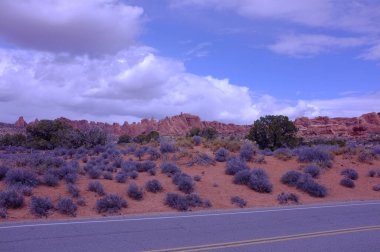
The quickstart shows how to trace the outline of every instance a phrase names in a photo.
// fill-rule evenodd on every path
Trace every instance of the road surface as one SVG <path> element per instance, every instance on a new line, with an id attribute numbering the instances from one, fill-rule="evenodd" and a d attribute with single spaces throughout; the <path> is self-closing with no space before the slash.
<path id="1" fill-rule="evenodd" d="M 69 221 L 49 221 L 14 223 L 6 223 L 0 224 L 0 251 L 26 251 L 30 252 L 53 251 L 77 251 L 84 252 L 107 251 L 111 252 L 118 251 L 128 252 L 133 251 L 304 251 L 346 251 L 380 251 L 380 201 L 364 201 L 362 202 L 339 203 L 326 205 L 303 205 L 287 207 L 187 213 L 180 213 L 92 219 L 76 219 Z"/>

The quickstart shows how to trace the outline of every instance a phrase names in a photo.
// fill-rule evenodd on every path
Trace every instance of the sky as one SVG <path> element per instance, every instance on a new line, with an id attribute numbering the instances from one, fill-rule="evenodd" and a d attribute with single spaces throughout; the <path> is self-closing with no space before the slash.
<path id="1" fill-rule="evenodd" d="M 204 120 L 215 120 L 229 123 L 250 124 L 261 116 L 271 114 L 288 116 L 292 119 L 303 116 L 351 117 L 380 110 L 380 6 L 378 0 L 195 0 L 38 0 L 0 0 L 0 122 L 15 122 L 20 115 L 28 121 L 62 117 L 108 122 L 138 121 L 143 118 L 159 119 L 184 112 L 198 115 Z"/>

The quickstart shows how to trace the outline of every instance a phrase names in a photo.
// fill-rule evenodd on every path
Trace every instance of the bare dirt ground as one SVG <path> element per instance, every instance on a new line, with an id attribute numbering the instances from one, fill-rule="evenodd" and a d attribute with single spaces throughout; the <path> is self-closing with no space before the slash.
<path id="1" fill-rule="evenodd" d="M 328 195 L 324 198 L 314 198 L 303 192 L 280 183 L 281 175 L 290 170 L 301 170 L 306 164 L 299 163 L 294 156 L 291 160 L 283 161 L 271 156 L 266 156 L 264 164 L 249 162 L 250 168 L 262 168 L 266 170 L 273 185 L 273 193 L 258 193 L 243 185 L 237 185 L 232 183 L 233 176 L 225 175 L 225 162 L 218 162 L 214 165 L 188 167 L 183 164 L 188 161 L 185 157 L 177 161 L 182 171 L 193 176 L 198 175 L 202 178 L 200 182 L 195 182 L 195 192 L 203 198 L 211 201 L 213 209 L 229 209 L 237 207 L 230 202 L 231 196 L 239 196 L 247 201 L 247 207 L 267 207 L 278 206 L 277 195 L 282 192 L 298 194 L 300 200 L 299 204 L 361 200 L 373 200 L 380 199 L 380 193 L 372 190 L 373 186 L 380 183 L 380 178 L 372 178 L 367 175 L 369 170 L 373 168 L 380 168 L 380 160 L 375 160 L 372 165 L 358 162 L 356 156 L 352 156 L 348 159 L 344 159 L 343 156 L 336 156 L 331 169 L 324 169 L 317 181 L 328 188 Z M 121 210 L 117 215 L 122 215 L 148 213 L 171 212 L 177 211 L 163 204 L 167 192 L 173 192 L 180 193 L 170 178 L 162 174 L 158 168 L 156 177 L 141 172 L 136 180 L 128 179 L 127 183 L 118 183 L 114 180 L 98 179 L 107 193 L 116 193 L 127 199 L 128 207 Z M 98 217 L 103 215 L 97 213 L 95 209 L 96 200 L 102 197 L 86 189 L 90 180 L 87 176 L 82 175 L 76 184 L 80 189 L 81 195 L 86 201 L 86 206 L 78 206 L 77 217 Z M 128 184 L 134 183 L 143 188 L 145 184 L 150 179 L 158 179 L 164 187 L 164 191 L 156 194 L 144 191 L 144 200 L 138 201 L 128 198 L 127 193 Z M 33 196 L 49 196 L 55 204 L 59 197 L 70 197 L 63 180 L 57 187 L 49 187 L 41 185 L 33 189 Z M 25 197 L 25 206 L 20 209 L 8 209 L 8 219 L 0 219 L 1 222 L 40 219 L 30 213 L 29 208 L 31 197 Z M 355 188 L 349 189 L 338 184 L 342 178 L 340 172 L 345 168 L 354 168 L 359 174 L 359 178 L 355 183 Z M 72 218 L 54 211 L 47 219 L 63 219 Z M 210 153 L 210 150 L 197 147 L 190 152 L 202 151 Z M 0 191 L 5 189 L 4 182 L 0 182 Z M 127 154 L 126 159 L 137 159 L 133 156 Z M 192 210 L 201 210 L 204 208 L 196 208 Z M 160 160 L 156 163 L 159 167 Z"/>

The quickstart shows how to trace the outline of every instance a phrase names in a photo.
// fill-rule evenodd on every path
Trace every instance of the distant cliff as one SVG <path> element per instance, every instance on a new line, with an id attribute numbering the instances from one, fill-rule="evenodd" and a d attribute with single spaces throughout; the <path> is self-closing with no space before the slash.
<path id="1" fill-rule="evenodd" d="M 190 129 L 195 127 L 200 128 L 212 127 L 216 129 L 220 135 L 229 136 L 244 136 L 249 133 L 250 125 L 245 125 L 227 124 L 215 121 L 202 121 L 199 116 L 184 113 L 159 120 L 149 119 L 144 119 L 136 123 L 130 123 L 126 122 L 121 125 L 117 123 L 112 124 L 97 122 L 89 122 L 85 120 L 71 120 L 64 118 L 57 119 L 63 121 L 76 128 L 82 129 L 91 126 L 97 126 L 115 135 L 127 134 L 131 136 L 136 136 L 143 133 L 148 133 L 152 131 L 158 131 L 161 135 L 174 136 L 182 136 L 189 132 Z M 367 139 L 376 136 L 380 136 L 380 113 L 373 112 L 358 117 L 348 118 L 340 118 L 318 117 L 311 119 L 304 117 L 298 118 L 294 121 L 298 131 L 298 136 L 308 139 L 327 138 L 350 138 Z M 14 124 L 10 124 L 0 123 L 0 135 L 8 133 L 23 133 L 28 125 L 21 116 Z"/>
<path id="2" fill-rule="evenodd" d="M 346 139 L 351 138 L 367 139 L 376 136 L 380 136 L 380 113 L 372 113 L 364 114 L 358 117 L 348 118 L 340 118 L 318 117 L 311 119 L 305 117 L 299 118 L 295 120 L 295 124 L 298 129 L 298 135 L 306 139 L 327 138 L 342 138 Z"/>

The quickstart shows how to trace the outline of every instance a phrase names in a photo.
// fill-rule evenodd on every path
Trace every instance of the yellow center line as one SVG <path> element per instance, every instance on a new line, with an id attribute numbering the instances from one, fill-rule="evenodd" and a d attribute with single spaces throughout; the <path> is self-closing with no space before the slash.
<path id="1" fill-rule="evenodd" d="M 368 226 L 353 228 L 323 231 L 306 233 L 284 236 L 280 236 L 265 238 L 256 239 L 231 242 L 211 244 L 174 248 L 154 250 L 150 250 L 145 252 L 162 252 L 167 251 L 174 252 L 179 251 L 184 252 L 188 252 L 201 251 L 215 249 L 221 249 L 235 247 L 252 245 L 270 243 L 300 239 L 312 238 L 326 236 L 338 235 L 352 233 L 369 231 L 380 230 L 380 224 L 375 226 Z"/>

